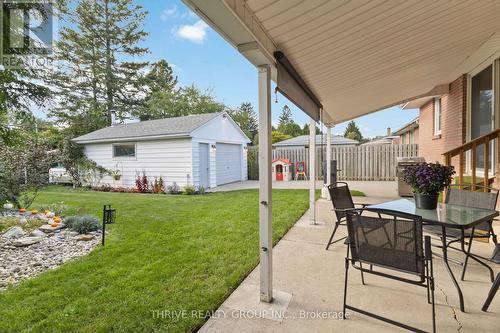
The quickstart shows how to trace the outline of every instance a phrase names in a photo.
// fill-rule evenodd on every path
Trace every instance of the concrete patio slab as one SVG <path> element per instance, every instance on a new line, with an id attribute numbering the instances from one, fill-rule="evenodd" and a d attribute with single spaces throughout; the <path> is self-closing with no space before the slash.
<path id="1" fill-rule="evenodd" d="M 345 245 L 341 242 L 333 244 L 327 252 L 325 247 L 333 226 L 334 219 L 331 209 L 331 202 L 320 200 L 316 203 L 318 219 L 326 222 L 326 226 L 309 227 L 307 213 L 283 238 L 274 248 L 274 288 L 292 295 L 282 321 L 259 317 L 252 318 L 230 315 L 234 309 L 256 309 L 255 301 L 258 296 L 259 268 L 255 268 L 219 309 L 226 316 L 214 316 L 201 328 L 199 332 L 402 332 L 399 328 L 370 318 L 358 313 L 348 312 L 348 319 L 341 320 L 342 302 L 343 296 Z M 437 332 L 497 332 L 500 325 L 500 298 L 495 298 L 486 314 L 480 310 L 491 285 L 487 271 L 477 263 L 470 261 L 466 276 L 466 281 L 460 282 L 465 298 L 466 313 L 460 313 L 457 294 L 440 258 L 434 257 L 436 288 L 436 314 Z M 365 275 L 366 285 L 362 285 L 359 272 L 350 268 L 348 283 L 348 303 L 355 306 L 427 331 L 431 331 L 431 306 L 427 303 L 426 289 L 371 275 Z M 474 252 L 484 256 L 490 255 L 494 246 L 490 244 L 474 242 Z M 359 198 L 366 202 L 380 202 L 388 199 L 377 197 Z M 339 227 L 338 237 L 346 236 L 346 227 Z M 453 264 L 452 269 L 458 277 L 462 267 Z M 450 256 L 461 260 L 462 256 L 457 252 L 451 251 Z M 499 265 L 490 263 L 495 272 L 499 272 Z M 282 304 L 282 295 L 278 293 L 277 305 Z M 255 296 L 251 295 L 253 289 Z"/>
<path id="2" fill-rule="evenodd" d="M 273 302 L 271 303 L 260 302 L 259 296 L 260 290 L 259 285 L 247 283 L 239 288 L 224 302 L 223 307 L 233 310 L 231 314 L 233 316 L 238 316 L 244 318 L 251 318 L 256 317 L 281 322 L 288 308 L 292 295 L 283 291 L 273 290 Z"/>

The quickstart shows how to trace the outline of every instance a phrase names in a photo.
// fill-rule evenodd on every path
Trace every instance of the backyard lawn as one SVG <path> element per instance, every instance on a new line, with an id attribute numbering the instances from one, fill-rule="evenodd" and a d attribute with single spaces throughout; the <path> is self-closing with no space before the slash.
<path id="1" fill-rule="evenodd" d="M 32 207 L 63 201 L 69 207 L 65 214 L 93 214 L 99 216 L 103 204 L 112 204 L 117 210 L 117 223 L 108 227 L 109 233 L 105 249 L 99 247 L 86 257 L 82 257 L 0 293 L 0 332 L 190 332 L 204 323 L 203 317 L 191 316 L 191 311 L 215 311 L 218 306 L 258 263 L 258 191 L 254 190 L 215 193 L 199 196 L 152 195 L 79 191 L 54 187 L 41 193 Z M 308 190 L 273 190 L 273 238 L 276 243 L 308 208 Z M 188 315 L 184 318 L 168 318 L 168 311 L 180 313 L 184 309 Z M 158 318 L 157 311 L 165 311 L 163 318 Z M 53 248 L 56 257 L 59 249 Z"/>

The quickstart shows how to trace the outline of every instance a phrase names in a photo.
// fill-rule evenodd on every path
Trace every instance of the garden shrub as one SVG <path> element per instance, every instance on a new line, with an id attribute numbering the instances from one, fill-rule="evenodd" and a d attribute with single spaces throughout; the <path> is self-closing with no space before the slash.
<path id="1" fill-rule="evenodd" d="M 185 186 L 184 190 L 185 194 L 189 195 L 193 195 L 197 192 L 195 187 L 190 185 L 186 186 Z"/>
<path id="2" fill-rule="evenodd" d="M 86 234 L 90 232 L 96 231 L 101 229 L 101 223 L 97 217 L 88 215 L 82 216 L 74 216 L 66 218 L 64 222 L 68 228 L 81 234 Z"/>
<path id="3" fill-rule="evenodd" d="M 179 185 L 175 182 L 172 183 L 174 184 L 167 186 L 167 192 L 170 194 L 180 194 L 181 192 Z"/>
<path id="4" fill-rule="evenodd" d="M 64 219 L 64 223 L 67 228 L 72 229 L 72 227 L 75 223 L 77 221 L 80 219 L 80 216 L 70 216 Z"/>
<path id="5" fill-rule="evenodd" d="M 160 176 L 158 179 L 156 176 L 154 182 L 151 183 L 151 186 L 152 192 L 157 194 L 166 192 L 165 191 L 164 186 L 164 182 L 162 177 Z"/>

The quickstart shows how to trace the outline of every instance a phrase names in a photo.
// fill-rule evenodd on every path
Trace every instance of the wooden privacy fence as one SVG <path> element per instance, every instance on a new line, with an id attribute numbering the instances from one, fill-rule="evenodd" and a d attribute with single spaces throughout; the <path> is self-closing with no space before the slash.
<path id="1" fill-rule="evenodd" d="M 332 159 L 337 161 L 338 177 L 339 180 L 349 180 L 374 181 L 395 180 L 396 176 L 397 157 L 414 157 L 418 156 L 418 144 L 403 144 L 401 145 L 373 145 L 351 146 L 347 147 L 337 146 L 332 146 Z M 294 164 L 298 161 L 305 161 L 308 176 L 309 174 L 309 148 L 280 148 L 278 149 L 273 149 L 272 158 L 285 158 L 290 160 Z M 248 178 L 254 180 L 258 179 L 258 159 L 257 152 L 253 149 L 249 149 L 248 164 Z M 323 163 L 326 159 L 326 148 L 318 147 L 316 158 L 316 172 L 318 180 L 323 178 Z"/>

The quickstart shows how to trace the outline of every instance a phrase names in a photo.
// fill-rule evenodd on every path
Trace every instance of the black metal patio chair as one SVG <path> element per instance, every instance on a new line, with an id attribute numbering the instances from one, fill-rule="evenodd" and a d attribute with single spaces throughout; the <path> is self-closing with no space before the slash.
<path id="1" fill-rule="evenodd" d="M 449 228 L 446 229 L 446 237 L 452 239 L 446 244 L 451 248 L 463 252 L 465 257 L 463 262 L 458 262 L 462 267 L 461 280 L 464 281 L 468 260 L 471 258 L 487 268 L 490 273 L 490 278 L 493 283 L 494 277 L 493 271 L 489 266 L 477 259 L 478 255 L 471 255 L 472 244 L 474 239 L 484 239 L 488 240 L 491 238 L 496 245 L 497 243 L 497 238 L 492 226 L 493 220 L 481 223 L 470 229 L 464 230 Z M 476 185 L 474 191 L 471 185 L 466 185 L 454 184 L 449 186 L 446 192 L 445 203 L 468 207 L 481 208 L 495 210 L 498 197 L 498 190 L 488 187 Z M 434 226 L 424 226 L 424 231 L 429 232 L 436 235 L 441 236 L 441 229 Z M 460 250 L 449 245 L 460 241 Z"/>
<path id="2" fill-rule="evenodd" d="M 346 213 L 347 210 L 353 209 L 357 206 L 364 208 L 369 205 L 364 204 L 354 203 L 347 183 L 343 182 L 336 182 L 336 184 L 329 185 L 328 189 L 333 206 L 336 216 L 337 220 L 333 230 L 326 247 L 327 251 L 331 245 L 347 238 L 343 237 L 333 241 L 333 239 L 338 228 L 341 224 L 342 226 L 345 221 Z"/>
<path id="3" fill-rule="evenodd" d="M 421 217 L 397 212 L 367 208 L 363 210 L 375 213 L 380 217 L 361 215 L 363 209 L 347 210 L 346 215 L 348 233 L 347 248 L 347 255 L 345 261 L 345 278 L 343 308 L 344 313 L 348 309 L 414 332 L 424 332 L 419 329 L 361 309 L 347 304 L 348 271 L 350 266 L 364 273 L 372 274 L 410 284 L 427 288 L 427 301 L 431 304 L 433 333 L 436 331 L 435 319 L 434 284 L 431 242 L 430 236 L 423 236 L 422 222 Z M 364 269 L 362 264 L 366 264 L 381 267 L 384 271 Z M 395 273 L 386 272 L 391 270 Z"/>
<path id="4" fill-rule="evenodd" d="M 488 309 L 500 286 L 500 273 L 497 273 L 496 277 L 489 292 L 486 300 L 482 308 L 482 311 L 486 312 Z"/>

